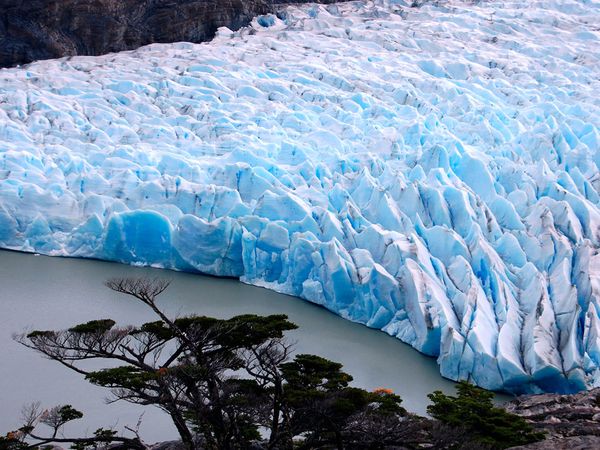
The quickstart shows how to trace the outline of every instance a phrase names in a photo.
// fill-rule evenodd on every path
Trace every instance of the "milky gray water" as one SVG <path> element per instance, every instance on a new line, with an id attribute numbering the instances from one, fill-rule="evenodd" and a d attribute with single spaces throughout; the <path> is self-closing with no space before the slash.
<path id="1" fill-rule="evenodd" d="M 426 395 L 436 389 L 452 392 L 453 383 L 441 377 L 434 359 L 426 357 L 394 338 L 383 333 L 342 319 L 324 309 L 299 299 L 243 284 L 233 280 L 90 260 L 54 258 L 0 250 L 0 435 L 18 426 L 22 404 L 38 401 L 48 407 L 60 404 L 71 404 L 85 413 L 86 417 L 67 429 L 71 435 L 92 432 L 101 426 L 114 426 L 121 430 L 124 425 L 135 425 L 143 412 L 140 433 L 148 443 L 177 436 L 168 418 L 159 411 L 125 403 L 105 404 L 108 391 L 85 382 L 82 377 L 14 342 L 10 336 L 27 328 L 56 329 L 99 318 L 114 318 L 120 325 L 135 324 L 156 319 L 143 305 L 104 287 L 103 282 L 112 277 L 141 276 L 162 277 L 172 279 L 172 285 L 161 297 L 161 305 L 171 315 L 193 314 L 208 315 L 224 318 L 243 313 L 271 314 L 284 313 L 301 328 L 287 335 L 297 342 L 296 351 L 317 354 L 343 363 L 346 370 L 355 377 L 354 385 L 369 389 L 380 387 L 390 388 L 403 397 L 405 408 L 424 415 L 427 402 Z"/>

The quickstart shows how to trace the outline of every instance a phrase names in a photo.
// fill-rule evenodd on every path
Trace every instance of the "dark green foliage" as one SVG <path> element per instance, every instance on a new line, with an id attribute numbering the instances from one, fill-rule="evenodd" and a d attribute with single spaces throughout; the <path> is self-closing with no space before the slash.
<path id="1" fill-rule="evenodd" d="M 227 331 L 219 340 L 219 344 L 230 347 L 243 347 L 248 348 L 259 345 L 268 340 L 282 338 L 285 331 L 293 330 L 299 328 L 295 324 L 289 321 L 286 315 L 277 315 L 261 316 L 248 314 L 236 316 L 224 322 Z"/>
<path id="2" fill-rule="evenodd" d="M 100 428 L 94 432 L 94 436 L 101 439 L 106 438 L 112 438 L 117 434 L 116 431 L 108 429 Z"/>
<path id="3" fill-rule="evenodd" d="M 116 323 L 114 320 L 108 319 L 104 319 L 100 320 L 96 320 L 90 321 L 86 323 L 80 324 L 73 327 L 68 330 L 73 333 L 85 334 L 92 333 L 101 333 L 106 332 L 113 328 Z"/>
<path id="4" fill-rule="evenodd" d="M 66 423 L 73 420 L 79 419 L 83 417 L 83 413 L 75 409 L 70 405 L 65 405 L 59 408 L 57 414 L 62 423 Z"/>
<path id="5" fill-rule="evenodd" d="M 367 407 L 371 400 L 370 394 L 363 389 L 348 387 L 353 378 L 341 370 L 342 365 L 318 356 L 305 354 L 301 354 L 296 356 L 292 362 L 281 365 L 281 372 L 285 381 L 284 390 L 285 401 L 289 409 L 293 411 L 289 424 L 293 434 L 308 433 L 303 448 L 313 448 L 324 445 L 334 445 L 338 448 L 343 448 L 344 440 L 342 434 L 345 425 L 351 417 Z"/>
<path id="6" fill-rule="evenodd" d="M 174 325 L 179 329 L 184 332 L 186 332 L 193 328 L 198 329 L 209 329 L 215 326 L 222 321 L 218 319 L 210 317 L 202 316 L 198 316 L 193 315 L 179 318 L 174 321 Z"/>
<path id="7" fill-rule="evenodd" d="M 295 357 L 293 362 L 282 364 L 281 369 L 283 375 L 288 384 L 288 388 L 292 390 L 298 388 L 304 391 L 328 391 L 340 389 L 346 387 L 354 379 L 348 374 L 341 371 L 342 364 L 330 361 L 324 358 L 315 355 L 301 354 Z"/>
<path id="8" fill-rule="evenodd" d="M 166 326 L 166 324 L 162 321 L 156 321 L 143 324 L 138 330 L 133 330 L 131 334 L 136 334 L 147 333 L 152 335 L 158 339 L 163 340 L 169 340 L 175 337 L 173 330 Z"/>
<path id="9" fill-rule="evenodd" d="M 141 370 L 138 368 L 130 366 L 122 366 L 120 367 L 104 369 L 99 371 L 91 372 L 86 375 L 86 380 L 103 387 L 117 387 L 127 389 L 142 389 L 147 387 L 159 377 L 160 373 L 159 371 L 150 372 Z"/>
<path id="10" fill-rule="evenodd" d="M 55 334 L 55 332 L 53 331 L 45 330 L 34 330 L 25 336 L 29 339 L 33 339 L 39 337 L 43 338 L 44 337 L 49 337 Z"/>
<path id="11" fill-rule="evenodd" d="M 502 449 L 535 442 L 544 437 L 537 432 L 522 418 L 493 405 L 493 393 L 477 387 L 466 382 L 460 382 L 457 386 L 457 396 L 449 396 L 440 391 L 436 391 L 428 396 L 434 404 L 427 407 L 430 415 L 444 424 L 458 428 L 464 428 L 468 436 L 475 441 L 491 448 Z"/>
<path id="12" fill-rule="evenodd" d="M 398 414 L 403 416 L 407 415 L 407 411 L 401 406 L 402 400 L 400 396 L 390 391 L 383 389 L 378 389 L 371 393 L 370 394 L 370 401 L 378 415 L 394 415 Z"/>
<path id="13" fill-rule="evenodd" d="M 247 379 L 237 379 L 233 378 L 225 381 L 222 387 L 223 391 L 222 408 L 229 420 L 235 423 L 236 427 L 231 431 L 235 436 L 235 440 L 238 445 L 243 448 L 247 448 L 253 440 L 257 440 L 261 438 L 258 425 L 256 422 L 257 407 L 264 404 L 264 392 L 255 380 Z"/>
<path id="14" fill-rule="evenodd" d="M 211 332 L 214 343 L 226 348 L 232 349 L 247 348 L 261 344 L 270 339 L 282 338 L 285 331 L 296 329 L 296 325 L 289 321 L 286 315 L 277 315 L 261 316 L 249 314 L 236 316 L 225 320 L 202 316 L 188 316 L 176 319 L 173 323 L 181 332 Z M 148 328 L 143 331 L 161 332 L 165 333 L 163 321 L 143 325 Z"/>

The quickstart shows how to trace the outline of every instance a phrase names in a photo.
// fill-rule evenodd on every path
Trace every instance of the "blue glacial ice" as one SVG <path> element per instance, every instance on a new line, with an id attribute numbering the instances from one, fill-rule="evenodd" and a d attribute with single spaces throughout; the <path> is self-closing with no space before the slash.
<path id="1" fill-rule="evenodd" d="M 404 1 L 377 0 L 325 6 L 286 7 L 280 15 L 259 18 L 238 33 L 222 28 L 212 43 L 153 45 L 134 51 L 97 57 L 71 57 L 0 71 L 0 247 L 31 252 L 95 258 L 233 277 L 320 304 L 345 318 L 381 329 L 438 360 L 442 375 L 512 392 L 573 391 L 600 385 L 600 5 L 597 1 L 553 0 L 522 2 L 452 0 L 411 7 Z"/>

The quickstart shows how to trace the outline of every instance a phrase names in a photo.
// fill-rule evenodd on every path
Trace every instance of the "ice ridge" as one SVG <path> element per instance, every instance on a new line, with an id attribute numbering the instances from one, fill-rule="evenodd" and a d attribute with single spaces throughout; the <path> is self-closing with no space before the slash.
<path id="1" fill-rule="evenodd" d="M 307 299 L 350 319 L 385 331 L 438 360 L 442 375 L 509 392 L 570 392 L 600 385 L 600 30 L 600 5 L 597 1 L 551 0 L 524 2 L 431 2 L 414 8 L 404 1 L 380 0 L 324 6 L 287 7 L 281 14 L 260 17 L 240 32 L 221 29 L 212 43 L 152 45 L 135 51 L 96 57 L 72 57 L 0 71 L 0 247 L 32 252 L 94 258 L 226 276 Z"/>

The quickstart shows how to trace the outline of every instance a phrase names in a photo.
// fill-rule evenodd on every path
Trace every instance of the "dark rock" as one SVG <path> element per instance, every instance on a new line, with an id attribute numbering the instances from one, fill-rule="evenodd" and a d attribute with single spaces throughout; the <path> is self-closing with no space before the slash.
<path id="1" fill-rule="evenodd" d="M 546 394 L 522 396 L 508 403 L 504 406 L 508 411 L 521 416 L 533 425 L 537 430 L 545 432 L 547 437 L 543 442 L 515 448 L 532 450 L 543 449 L 567 449 L 571 450 L 600 448 L 600 388 L 588 391 L 569 395 Z"/>
<path id="2" fill-rule="evenodd" d="M 167 441 L 165 442 L 157 443 L 153 445 L 148 448 L 150 450 L 184 450 L 184 447 L 181 441 Z M 248 450 L 266 450 L 268 446 L 268 441 L 257 441 L 249 445 Z M 205 447 L 201 443 L 197 443 L 195 447 L 197 450 L 201 450 Z"/>
<path id="3" fill-rule="evenodd" d="M 556 438 L 551 438 L 532 444 L 511 448 L 510 450 L 583 450 L 600 449 L 600 437 L 594 436 L 574 436 L 576 437 Z"/>
<path id="4" fill-rule="evenodd" d="M 149 450 L 184 450 L 184 447 L 181 441 L 166 441 L 168 442 L 164 442 L 158 443 L 150 447 Z"/>
<path id="5" fill-rule="evenodd" d="M 151 43 L 184 41 L 199 42 L 210 40 L 218 28 L 224 26 L 234 30 L 246 25 L 257 15 L 273 12 L 281 3 L 308 3 L 308 0 L 101 0 L 0 0 L 0 67 L 7 67 L 30 62 L 35 60 L 77 55 L 95 55 L 132 49 Z M 312 0 L 317 3 L 332 3 L 336 0 Z"/>

